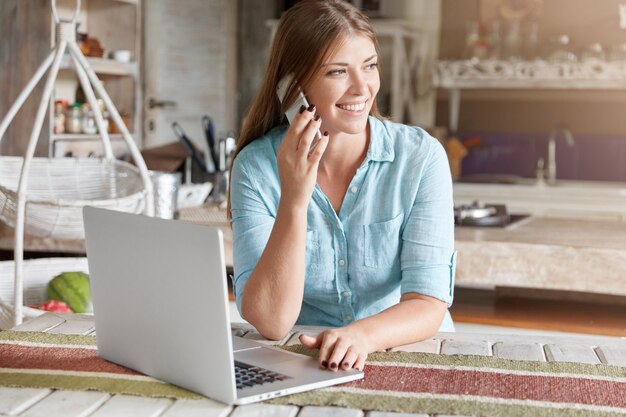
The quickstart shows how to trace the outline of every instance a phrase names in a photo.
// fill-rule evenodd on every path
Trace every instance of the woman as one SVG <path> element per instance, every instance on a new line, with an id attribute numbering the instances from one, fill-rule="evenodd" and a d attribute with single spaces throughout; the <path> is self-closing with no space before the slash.
<path id="1" fill-rule="evenodd" d="M 362 369 L 368 353 L 429 338 L 438 331 L 454 331 L 447 307 L 452 301 L 454 255 L 452 186 L 446 155 L 439 143 L 422 130 L 381 120 L 375 101 L 380 85 L 377 41 L 365 15 L 343 0 L 303 0 L 287 11 L 279 22 L 263 81 L 243 124 L 231 175 L 230 200 L 234 248 L 234 291 L 239 312 L 266 338 L 282 339 L 295 324 L 332 326 L 331 330 L 299 339 L 309 348 L 319 348 L 319 366 L 332 370 L 355 368 Z M 312 105 L 302 108 L 288 127 L 283 113 L 296 98 L 299 85 Z M 294 80 L 281 106 L 275 92 L 280 79 L 291 74 Z M 324 135 L 309 151 L 319 129 Z"/>

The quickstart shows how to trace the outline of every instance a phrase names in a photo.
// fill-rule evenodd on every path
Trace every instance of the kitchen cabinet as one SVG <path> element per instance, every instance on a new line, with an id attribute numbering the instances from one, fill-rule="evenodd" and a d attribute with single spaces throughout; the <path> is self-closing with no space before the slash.
<path id="1" fill-rule="evenodd" d="M 88 33 L 89 38 L 97 38 L 103 51 L 103 57 L 87 57 L 88 62 L 101 80 L 118 110 L 127 117 L 129 130 L 139 145 L 142 130 L 141 27 L 142 17 L 140 0 L 82 0 L 78 20 L 78 33 Z M 0 74 L 3 74 L 0 85 L 0 114 L 5 114 L 9 106 L 55 43 L 55 27 L 49 0 L 2 0 L 0 7 L 0 27 L 1 35 Z M 73 104 L 79 82 L 70 58 L 67 54 L 63 61 L 56 81 L 53 95 L 36 152 L 39 156 L 101 156 L 103 152 L 99 135 L 54 133 L 54 100 L 65 100 Z M 24 155 L 27 143 L 23 132 L 31 131 L 29 126 L 36 111 L 37 100 L 28 100 L 14 121 L 1 145 L 0 154 Z M 57 7 L 61 19 L 71 17 L 75 6 L 75 0 L 57 0 Z M 117 156 L 121 156 L 127 149 L 120 134 L 111 134 L 112 146 Z M 130 50 L 130 62 L 122 62 L 109 58 L 109 53 L 118 50 Z M 40 97 L 41 89 L 34 91 L 33 96 Z"/>

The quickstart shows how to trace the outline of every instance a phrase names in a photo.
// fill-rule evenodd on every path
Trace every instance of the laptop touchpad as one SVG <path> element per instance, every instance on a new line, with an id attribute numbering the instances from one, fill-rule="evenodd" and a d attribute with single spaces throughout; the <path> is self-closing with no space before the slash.
<path id="1" fill-rule="evenodd" d="M 262 344 L 253 340 L 247 339 L 237 336 L 232 336 L 233 347 L 233 351 L 236 352 L 242 350 L 259 348 L 263 346 Z"/>
<path id="2" fill-rule="evenodd" d="M 298 355 L 293 355 L 287 352 L 278 351 L 263 346 L 261 349 L 243 350 L 244 351 L 235 352 L 235 360 L 246 363 L 261 366 L 281 363 L 282 362 L 287 362 L 295 360 L 302 360 L 303 357 Z"/>

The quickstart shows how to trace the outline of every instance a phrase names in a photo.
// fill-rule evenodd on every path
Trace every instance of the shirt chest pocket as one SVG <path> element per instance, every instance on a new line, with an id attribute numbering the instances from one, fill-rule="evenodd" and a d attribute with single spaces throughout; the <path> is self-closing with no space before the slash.
<path id="1" fill-rule="evenodd" d="M 388 268 L 393 266 L 399 262 L 401 245 L 401 228 L 403 221 L 403 215 L 401 214 L 387 221 L 364 225 L 364 265 L 368 267 L 377 268 Z"/>

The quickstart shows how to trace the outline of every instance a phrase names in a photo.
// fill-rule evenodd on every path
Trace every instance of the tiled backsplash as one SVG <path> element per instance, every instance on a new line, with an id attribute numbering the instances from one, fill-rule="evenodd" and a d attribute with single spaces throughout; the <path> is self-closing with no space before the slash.
<path id="1" fill-rule="evenodd" d="M 535 177 L 538 158 L 543 158 L 547 166 L 548 134 L 518 134 L 487 132 L 465 132 L 461 134 L 462 141 L 474 137 L 480 137 L 480 144 L 471 148 L 462 163 L 462 176 L 480 174 L 495 174 L 518 175 L 524 177 Z M 575 145 L 570 147 L 563 136 L 557 136 L 556 145 L 557 179 L 608 181 L 626 181 L 626 137 L 605 136 L 578 134 L 574 132 Z"/>

